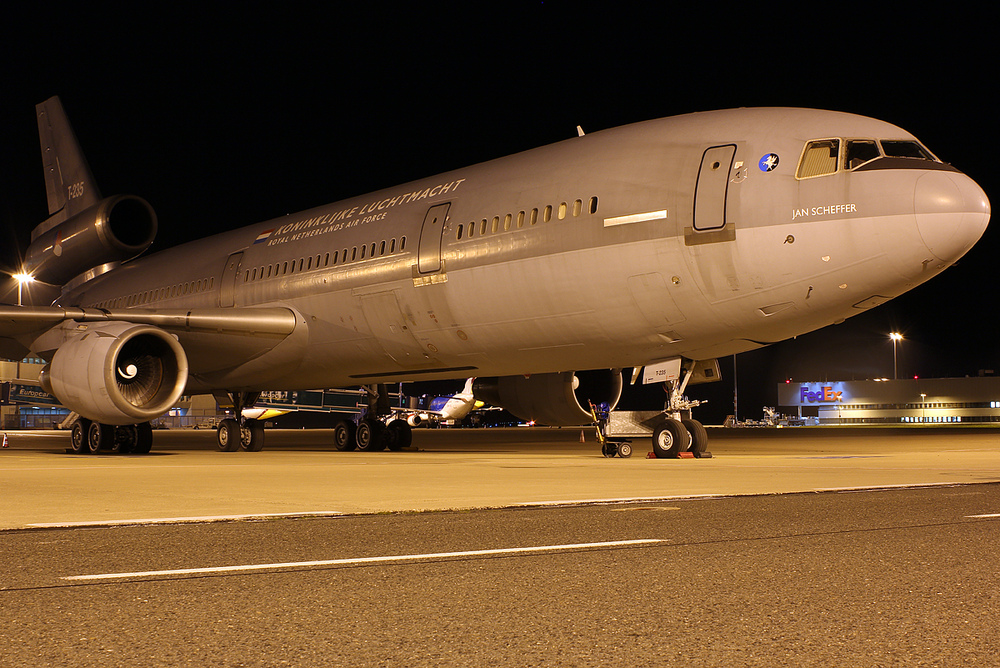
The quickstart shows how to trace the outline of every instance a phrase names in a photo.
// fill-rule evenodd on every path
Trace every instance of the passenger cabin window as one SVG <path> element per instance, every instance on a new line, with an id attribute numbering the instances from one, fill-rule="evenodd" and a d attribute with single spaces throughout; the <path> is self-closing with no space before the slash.
<path id="1" fill-rule="evenodd" d="M 880 157 L 880 153 L 874 140 L 848 140 L 845 155 L 845 169 L 854 169 L 872 160 Z"/>
<path id="2" fill-rule="evenodd" d="M 801 158 L 796 175 L 800 179 L 809 178 L 831 174 L 837 172 L 840 143 L 840 139 L 829 139 L 809 142 L 806 146 Z"/>

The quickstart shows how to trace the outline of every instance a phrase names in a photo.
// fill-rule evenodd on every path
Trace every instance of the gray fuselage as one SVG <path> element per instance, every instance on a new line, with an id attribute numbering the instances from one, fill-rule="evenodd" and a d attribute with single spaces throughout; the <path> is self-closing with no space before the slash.
<path id="1" fill-rule="evenodd" d="M 984 232 L 991 211 L 984 193 L 971 179 L 930 156 L 889 156 L 887 148 L 860 167 L 844 160 L 850 139 L 916 142 L 912 135 L 888 123 L 849 114 L 797 109 L 739 109 L 654 120 L 596 133 L 203 239 L 134 260 L 64 293 L 59 305 L 125 309 L 191 309 L 225 307 L 289 307 L 296 315 L 295 332 L 266 349 L 243 354 L 201 334 L 177 334 L 190 360 L 188 391 L 338 387 L 380 382 L 640 366 L 671 358 L 707 359 L 744 351 L 838 322 L 922 283 L 957 261 Z M 807 142 L 830 139 L 833 170 L 822 174 L 822 145 Z"/>

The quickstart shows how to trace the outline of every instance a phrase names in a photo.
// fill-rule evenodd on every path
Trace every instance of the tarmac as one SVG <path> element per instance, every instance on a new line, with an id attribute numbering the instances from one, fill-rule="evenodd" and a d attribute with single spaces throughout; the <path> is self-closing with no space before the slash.
<path id="1" fill-rule="evenodd" d="M 325 430 L 269 430 L 263 453 L 221 453 L 214 448 L 214 433 L 203 431 L 156 431 L 150 455 L 73 455 L 66 452 L 68 433 L 51 431 L 7 432 L 9 447 L 0 451 L 0 531 L 38 527 L 206 521 L 255 517 L 297 517 L 619 503 L 627 501 L 742 496 L 975 484 L 1000 481 L 1000 430 L 993 428 L 820 428 L 782 429 L 710 429 L 710 459 L 647 459 L 648 441 L 636 439 L 632 458 L 604 458 L 591 430 L 535 428 L 460 430 L 414 430 L 413 448 L 399 453 L 336 452 L 332 447 L 332 432 Z"/>

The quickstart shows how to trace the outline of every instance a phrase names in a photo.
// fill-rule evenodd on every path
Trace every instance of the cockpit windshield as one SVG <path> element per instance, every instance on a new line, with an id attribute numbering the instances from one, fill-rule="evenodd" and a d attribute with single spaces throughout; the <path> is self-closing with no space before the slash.
<path id="1" fill-rule="evenodd" d="M 887 157 L 902 158 L 911 158 L 935 161 L 934 156 L 922 146 L 915 141 L 895 140 L 881 140 L 881 144 L 885 154 Z"/>
<path id="2" fill-rule="evenodd" d="M 850 171 L 883 158 L 924 160 L 938 162 L 937 158 L 915 140 L 896 140 L 865 138 L 863 139 L 821 139 L 807 142 L 800 159 L 796 173 L 796 178 L 801 179 L 813 178 L 833 174 L 841 170 Z M 892 168 L 899 168 L 898 164 Z"/>
<path id="3" fill-rule="evenodd" d="M 874 140 L 849 140 L 847 143 L 844 165 L 845 169 L 854 169 L 869 161 L 880 157 L 880 152 Z"/>

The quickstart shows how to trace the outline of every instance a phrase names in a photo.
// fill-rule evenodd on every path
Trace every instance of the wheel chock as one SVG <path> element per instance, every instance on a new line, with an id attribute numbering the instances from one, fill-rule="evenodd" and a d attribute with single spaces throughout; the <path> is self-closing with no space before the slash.
<path id="1" fill-rule="evenodd" d="M 678 453 L 678 458 L 695 458 L 695 454 L 689 451 L 684 451 L 686 452 L 682 452 Z"/>
<path id="2" fill-rule="evenodd" d="M 657 458 L 656 453 L 651 451 L 652 452 L 648 452 L 646 458 L 649 459 L 655 459 Z"/>

